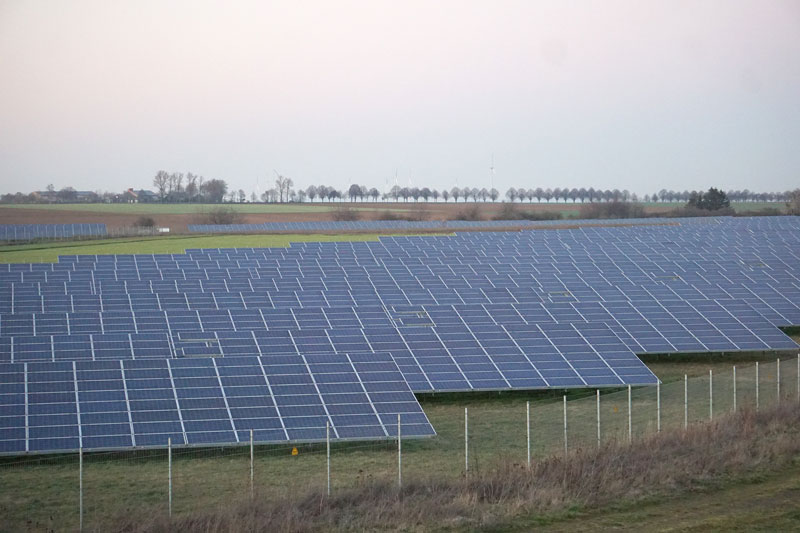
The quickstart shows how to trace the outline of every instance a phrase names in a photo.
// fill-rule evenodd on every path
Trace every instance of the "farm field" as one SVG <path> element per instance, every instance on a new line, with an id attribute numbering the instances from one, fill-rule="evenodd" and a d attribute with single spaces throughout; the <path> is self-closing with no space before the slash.
<path id="1" fill-rule="evenodd" d="M 82 241 L 56 242 L 0 246 L 0 263 L 39 262 L 56 262 L 59 255 L 90 254 L 130 254 L 143 253 L 147 254 L 182 253 L 188 248 L 253 247 L 286 247 L 292 242 L 347 241 L 373 241 L 378 239 L 379 234 L 278 234 L 272 235 L 168 236 Z"/>
<path id="2" fill-rule="evenodd" d="M 53 223 L 83 222 L 90 223 L 106 223 L 109 229 L 133 226 L 142 215 L 152 217 L 158 226 L 169 227 L 172 233 L 186 233 L 187 225 L 208 223 L 207 212 L 221 206 L 197 204 L 48 204 L 0 205 L 0 224 Z M 343 208 L 356 210 L 361 220 L 376 220 L 389 216 L 418 218 L 428 220 L 448 220 L 458 217 L 460 212 L 477 206 L 480 218 L 487 220 L 499 216 L 505 203 L 465 202 L 453 203 L 400 201 L 396 202 L 351 202 L 287 204 L 224 204 L 224 208 L 229 208 L 239 213 L 238 222 L 245 223 L 315 221 L 333 221 L 336 212 Z M 521 211 L 560 213 L 564 219 L 580 217 L 580 203 L 523 203 L 514 204 Z M 737 211 L 748 212 L 769 207 L 783 209 L 783 203 L 752 202 L 733 205 Z M 656 214 L 684 205 L 680 203 L 644 203 L 646 212 Z"/>

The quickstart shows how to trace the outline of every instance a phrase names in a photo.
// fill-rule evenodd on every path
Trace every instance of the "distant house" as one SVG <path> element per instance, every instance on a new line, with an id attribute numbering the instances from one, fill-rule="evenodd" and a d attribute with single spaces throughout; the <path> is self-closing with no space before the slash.
<path id="1" fill-rule="evenodd" d="M 34 191 L 32 194 L 36 201 L 45 203 L 46 202 L 54 203 L 58 201 L 57 198 L 57 191 L 50 191 L 44 190 L 46 191 Z"/>
<path id="2" fill-rule="evenodd" d="M 123 195 L 124 201 L 128 203 L 149 203 L 158 201 L 158 195 L 152 191 L 143 189 L 137 191 L 130 187 Z"/>

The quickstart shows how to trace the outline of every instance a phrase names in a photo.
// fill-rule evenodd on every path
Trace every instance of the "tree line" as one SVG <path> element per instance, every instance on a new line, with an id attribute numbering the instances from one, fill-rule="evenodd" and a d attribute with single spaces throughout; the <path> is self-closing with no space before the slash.
<path id="1" fill-rule="evenodd" d="M 377 201 L 451 202 L 497 202 L 502 196 L 496 188 L 456 187 L 440 189 L 425 187 L 401 187 L 396 185 L 383 193 L 376 188 L 352 183 L 346 191 L 332 186 L 316 185 L 295 189 L 293 180 L 276 172 L 274 186 L 259 194 L 254 191 L 248 196 L 244 189 L 232 190 L 223 179 L 207 179 L 191 172 L 168 172 L 160 169 L 152 180 L 153 191 L 129 189 L 120 193 L 107 192 L 77 191 L 70 186 L 57 190 L 50 184 L 46 190 L 29 193 L 10 193 L 0 196 L 0 203 L 83 203 L 114 202 L 212 203 L 232 202 L 239 203 L 248 202 L 281 203 L 290 202 Z M 677 202 L 686 203 L 701 193 L 697 191 L 678 191 L 663 189 L 641 197 L 627 190 L 584 188 L 538 188 L 510 187 L 501 198 L 509 202 L 562 202 L 566 203 L 621 202 Z M 793 192 L 755 192 L 746 189 L 725 191 L 730 202 L 789 202 Z"/>

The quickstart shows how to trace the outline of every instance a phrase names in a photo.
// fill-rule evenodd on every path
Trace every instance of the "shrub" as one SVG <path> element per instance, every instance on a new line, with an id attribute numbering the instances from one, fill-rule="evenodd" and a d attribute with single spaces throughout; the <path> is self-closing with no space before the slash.
<path id="1" fill-rule="evenodd" d="M 606 203 L 592 203 L 581 205 L 579 212 L 579 217 L 587 219 L 612 219 L 641 218 L 645 217 L 645 212 L 643 206 L 637 203 L 613 201 Z"/>
<path id="2" fill-rule="evenodd" d="M 338 221 L 354 221 L 359 220 L 361 216 L 360 212 L 346 205 L 342 205 L 335 209 L 332 215 L 333 220 Z"/>
<path id="3" fill-rule="evenodd" d="M 147 228 L 152 228 L 156 227 L 156 222 L 153 217 L 145 216 L 140 216 L 134 223 L 134 227 Z"/>
<path id="4" fill-rule="evenodd" d="M 480 209 L 478 205 L 473 204 L 472 206 L 466 208 L 461 210 L 456 213 L 452 220 L 477 221 L 483 220 L 482 214 Z"/>
<path id="5" fill-rule="evenodd" d="M 231 207 L 218 206 L 201 215 L 202 222 L 208 224 L 233 224 L 238 223 L 241 219 L 241 214 Z"/>
<path id="6" fill-rule="evenodd" d="M 500 212 L 497 216 L 493 217 L 493 220 L 530 220 L 534 221 L 543 220 L 559 220 L 563 218 L 563 216 L 560 212 L 554 211 L 534 211 L 522 210 L 513 204 L 509 203 L 504 203 Z"/>

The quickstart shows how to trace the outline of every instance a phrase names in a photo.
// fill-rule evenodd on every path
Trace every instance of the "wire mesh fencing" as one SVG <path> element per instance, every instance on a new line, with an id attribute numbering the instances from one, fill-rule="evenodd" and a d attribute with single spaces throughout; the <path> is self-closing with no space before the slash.
<path id="1" fill-rule="evenodd" d="M 431 439 L 403 439 L 399 448 L 395 437 L 384 441 L 265 445 L 250 443 L 234 447 L 197 448 L 177 446 L 161 449 L 14 457 L 0 460 L 0 510 L 9 529 L 74 529 L 101 530 L 128 517 L 184 515 L 224 506 L 228 502 L 251 498 L 302 498 L 314 493 L 319 497 L 376 482 L 402 483 L 414 480 L 461 478 L 508 463 L 522 466 L 551 455 L 637 439 L 661 431 L 681 431 L 686 425 L 702 423 L 742 409 L 764 409 L 782 402 L 800 405 L 800 355 L 790 359 L 765 363 L 746 363 L 651 387 L 634 388 L 546 397 L 502 396 L 484 401 L 465 400 L 467 407 L 455 401 L 432 402 L 424 407 L 439 435 Z"/>

